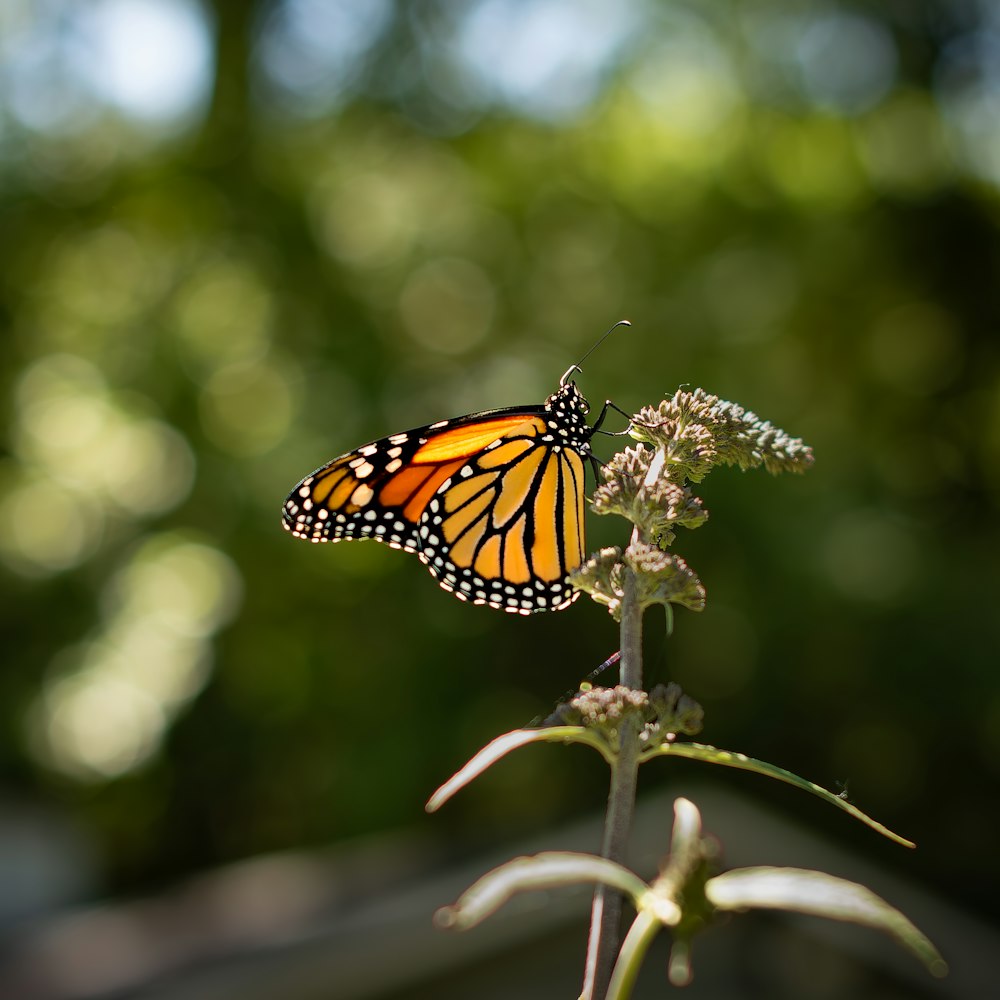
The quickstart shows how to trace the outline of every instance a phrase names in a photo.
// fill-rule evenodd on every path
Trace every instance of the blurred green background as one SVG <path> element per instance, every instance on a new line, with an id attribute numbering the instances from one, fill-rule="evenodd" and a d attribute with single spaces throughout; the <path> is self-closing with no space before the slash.
<path id="1" fill-rule="evenodd" d="M 701 488 L 713 519 L 675 545 L 707 583 L 710 604 L 702 616 L 681 611 L 665 647 L 660 616 L 648 617 L 649 681 L 673 678 L 706 707 L 706 740 L 770 760 L 834 788 L 920 845 L 908 854 L 817 803 L 748 775 L 716 775 L 974 909 L 994 910 L 1000 709 L 1000 530 L 1000 9 L 986 0 L 897 3 L 508 0 L 257 0 L 0 0 L 0 363 L 5 413 L 0 471 L 0 770 L 3 810 L 72 833 L 59 870 L 9 908 L 154 891 L 192 872 L 264 852 L 329 844 L 382 830 L 417 830 L 467 847 L 523 833 L 601 805 L 606 775 L 569 750 L 509 761 L 432 820 L 421 812 L 426 796 L 482 743 L 541 714 L 618 645 L 613 622 L 586 599 L 562 613 L 521 619 L 463 605 L 438 589 L 417 560 L 375 545 L 307 546 L 280 530 L 279 507 L 290 486 L 320 463 L 371 438 L 475 409 L 541 401 L 575 360 L 618 318 L 632 321 L 586 363 L 580 388 L 632 411 L 690 383 L 739 402 L 813 445 L 817 465 L 805 478 L 719 470 Z M 622 541 L 627 526 L 590 520 L 591 545 Z M 675 764 L 647 768 L 646 783 L 669 783 Z"/>

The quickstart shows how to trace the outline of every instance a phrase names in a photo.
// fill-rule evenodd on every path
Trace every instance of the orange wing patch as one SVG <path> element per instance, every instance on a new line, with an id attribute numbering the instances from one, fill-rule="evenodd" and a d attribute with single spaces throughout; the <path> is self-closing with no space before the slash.
<path id="1" fill-rule="evenodd" d="M 562 532 L 566 544 L 565 563 L 567 571 L 572 571 L 582 563 L 584 550 L 584 464 L 577 453 L 565 450 L 561 456 L 561 466 L 565 499 L 562 516 L 564 520 Z"/>
<path id="2" fill-rule="evenodd" d="M 456 470 L 427 505 L 419 527 L 419 555 L 442 586 L 466 600 L 527 614 L 539 608 L 560 608 L 571 602 L 577 594 L 566 581 L 567 573 L 582 562 L 583 462 L 574 450 L 551 444 L 552 438 L 541 439 L 547 427 L 539 417 L 510 427 L 506 434 Z"/>
<path id="3" fill-rule="evenodd" d="M 562 546 L 556 530 L 557 511 L 556 507 L 559 476 L 559 455 L 551 454 L 537 484 L 534 501 L 534 521 L 535 535 L 531 550 L 532 567 L 535 575 L 546 581 L 556 580 L 565 574 L 561 552 Z"/>
<path id="4" fill-rule="evenodd" d="M 405 504 L 403 512 L 406 519 L 414 523 L 418 522 L 429 500 L 438 490 L 442 483 L 455 473 L 464 464 L 464 460 L 459 460 L 444 465 L 433 467 L 431 474 L 427 479 Z M 383 498 L 385 490 L 380 495 L 380 503 L 387 504 Z"/>
<path id="5" fill-rule="evenodd" d="M 481 451 L 507 433 L 518 428 L 525 428 L 526 432 L 543 433 L 546 427 L 544 420 L 539 417 L 514 414 L 482 421 L 468 426 L 457 426 L 430 437 L 414 454 L 411 460 L 414 464 L 430 463 L 463 457 L 467 458 Z"/>
<path id="6" fill-rule="evenodd" d="M 523 507 L 525 498 L 530 492 L 532 484 L 542 462 L 546 456 L 545 448 L 536 447 L 508 470 L 502 478 L 501 488 L 495 500 L 492 519 L 494 527 L 500 529 Z"/>
<path id="7" fill-rule="evenodd" d="M 522 515 L 514 524 L 505 537 L 504 554 L 504 575 L 506 579 L 515 584 L 523 584 L 530 580 L 531 574 L 525 542 L 526 517 Z"/>

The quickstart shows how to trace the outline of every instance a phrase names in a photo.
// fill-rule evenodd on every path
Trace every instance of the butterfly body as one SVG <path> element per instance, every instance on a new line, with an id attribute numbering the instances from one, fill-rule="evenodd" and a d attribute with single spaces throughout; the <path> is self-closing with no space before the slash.
<path id="1" fill-rule="evenodd" d="M 588 402 L 566 373 L 557 390 L 544 403 L 487 411 L 442 421 L 375 441 L 329 462 L 301 481 L 285 500 L 282 525 L 295 536 L 317 543 L 370 538 L 417 555 L 442 587 L 460 599 L 518 614 L 566 608 L 579 593 L 568 583 L 567 574 L 582 563 L 584 548 L 583 502 L 585 461 L 591 459 L 590 440 L 596 428 L 587 424 Z"/>

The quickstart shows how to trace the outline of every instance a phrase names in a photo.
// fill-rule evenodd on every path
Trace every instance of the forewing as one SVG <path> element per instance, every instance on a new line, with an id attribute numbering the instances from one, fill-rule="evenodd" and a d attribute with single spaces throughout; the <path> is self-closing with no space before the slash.
<path id="1" fill-rule="evenodd" d="M 430 500 L 447 480 L 459 472 L 469 459 L 506 434 L 525 424 L 544 423 L 529 408 L 474 414 L 395 434 L 363 446 L 328 463 L 301 481 L 290 493 L 283 506 L 283 526 L 295 536 L 317 543 L 370 538 L 413 552 L 422 548 L 417 526 Z"/>

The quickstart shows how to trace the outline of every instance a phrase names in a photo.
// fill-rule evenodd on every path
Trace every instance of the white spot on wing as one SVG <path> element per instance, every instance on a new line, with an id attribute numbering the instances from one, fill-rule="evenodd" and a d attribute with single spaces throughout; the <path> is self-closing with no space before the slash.
<path id="1" fill-rule="evenodd" d="M 351 503 L 359 507 L 363 507 L 370 502 L 374 495 L 373 490 L 367 484 L 361 483 L 354 491 L 351 496 Z"/>

